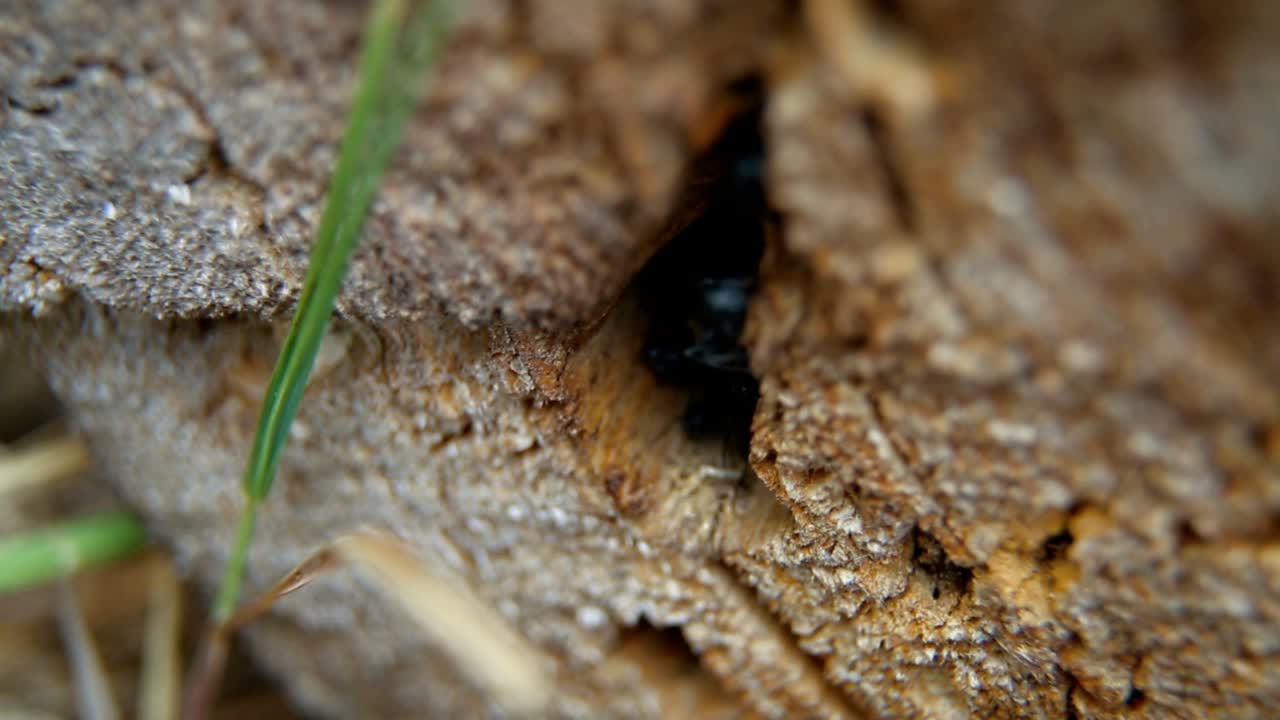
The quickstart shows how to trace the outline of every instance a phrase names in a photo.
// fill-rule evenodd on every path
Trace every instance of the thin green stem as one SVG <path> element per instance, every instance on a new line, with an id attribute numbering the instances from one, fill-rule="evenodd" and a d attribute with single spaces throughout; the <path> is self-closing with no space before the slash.
<path id="1" fill-rule="evenodd" d="M 242 512 L 236 533 L 231 557 L 229 558 L 215 604 L 213 615 L 214 622 L 221 623 L 230 617 L 234 611 L 240 591 L 248 553 L 255 527 L 258 501 L 251 497 L 246 497 L 246 505 Z"/>
<path id="2" fill-rule="evenodd" d="M 224 619 L 232 613 L 238 598 L 257 506 L 267 497 L 319 347 L 325 333 L 352 254 L 384 172 L 398 145 L 402 131 L 423 85 L 425 72 L 442 47 L 452 18 L 452 3 L 444 0 L 380 0 L 372 15 L 359 64 L 357 90 L 295 313 L 266 394 L 243 481 L 246 501 L 243 512 L 250 517 L 241 521 L 215 609 L 215 618 Z"/>

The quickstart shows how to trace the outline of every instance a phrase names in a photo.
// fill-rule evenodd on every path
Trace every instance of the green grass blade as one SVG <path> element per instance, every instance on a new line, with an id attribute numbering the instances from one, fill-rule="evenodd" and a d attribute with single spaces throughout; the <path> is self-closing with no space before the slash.
<path id="1" fill-rule="evenodd" d="M 295 314 L 268 387 L 244 478 L 246 505 L 215 608 L 215 620 L 229 618 L 237 601 L 258 503 L 268 496 L 278 463 L 350 260 L 382 176 L 400 140 L 400 136 L 421 89 L 426 70 L 443 45 L 452 16 L 452 3 L 442 0 L 381 0 L 376 6 L 366 33 L 358 74 L 356 93 Z"/>
<path id="2" fill-rule="evenodd" d="M 20 534 L 0 541 L 0 594 L 29 587 L 74 573 L 84 568 L 126 557 L 144 546 L 146 538 L 142 525 L 128 513 L 109 512 L 90 516 Z"/>

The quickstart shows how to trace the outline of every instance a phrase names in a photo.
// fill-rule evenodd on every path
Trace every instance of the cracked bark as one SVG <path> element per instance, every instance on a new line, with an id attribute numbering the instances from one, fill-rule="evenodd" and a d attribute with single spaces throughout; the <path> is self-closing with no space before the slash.
<path id="1" fill-rule="evenodd" d="M 460 573 L 544 651 L 561 684 L 561 716 L 671 717 L 689 713 L 807 717 L 1259 717 L 1279 702 L 1280 352 L 1276 195 L 1280 14 L 1274 4 L 991 2 L 980 15 L 952 0 L 881 3 L 564 3 L 473 3 L 379 204 L 340 304 L 346 336 L 310 389 L 251 567 L 250 584 L 262 588 L 337 531 L 366 524 L 389 527 Z M 0 10 L 0 290 L 8 333 L 30 344 L 120 490 L 204 588 L 216 578 L 234 515 L 238 474 L 282 322 L 296 292 L 342 116 L 361 8 L 341 3 L 22 3 Z M 624 287 L 655 246 L 729 83 L 752 71 L 765 77 L 770 201 L 782 219 L 767 252 L 745 339 L 762 388 L 745 483 L 719 447 L 682 436 L 680 392 L 657 385 L 638 360 L 645 319 Z M 346 577 L 300 595 L 247 636 L 303 706 L 333 717 L 478 716 L 487 702 Z M 703 671 L 668 673 L 665 628 L 678 628 Z"/>

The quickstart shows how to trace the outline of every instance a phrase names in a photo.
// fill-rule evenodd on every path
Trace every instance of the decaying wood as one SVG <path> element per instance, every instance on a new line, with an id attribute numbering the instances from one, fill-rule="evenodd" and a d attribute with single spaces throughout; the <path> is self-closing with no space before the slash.
<path id="1" fill-rule="evenodd" d="M 1280 699 L 1280 185 L 1280 6 L 1270 2 L 1005 2 L 609 3 L 473 3 L 374 217 L 340 306 L 344 336 L 308 394 L 251 562 L 250 585 L 262 589 L 340 531 L 368 525 L 390 530 L 464 578 L 544 654 L 565 717 L 740 717 L 1263 717 Z M 283 320 L 297 289 L 340 123 L 362 8 L 343 3 L 24 3 L 0 12 L 0 274 L 0 295 L 14 333 L 28 340 L 120 489 L 205 588 L 217 578 L 237 508 L 237 480 Z M 762 389 L 747 472 L 717 444 L 689 441 L 680 430 L 681 393 L 658 385 L 638 360 L 646 321 L 624 287 L 653 248 L 730 82 L 752 71 L 765 77 L 769 198 L 778 213 L 745 337 Z M 331 717 L 481 716 L 487 697 L 347 575 L 295 595 L 245 635 L 263 664 L 286 675 L 299 704 Z M 688 663 L 657 628 L 675 628 L 700 662 Z"/>

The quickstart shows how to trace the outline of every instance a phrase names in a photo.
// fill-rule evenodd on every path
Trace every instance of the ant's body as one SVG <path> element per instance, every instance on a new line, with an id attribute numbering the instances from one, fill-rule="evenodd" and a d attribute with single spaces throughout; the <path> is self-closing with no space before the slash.
<path id="1" fill-rule="evenodd" d="M 661 381 L 687 388 L 691 394 L 682 419 L 685 432 L 693 438 L 720 436 L 744 453 L 748 445 L 751 420 L 759 394 L 758 382 L 749 372 L 747 354 L 740 341 L 750 296 L 753 291 L 764 244 L 766 209 L 763 182 L 763 152 L 758 112 L 743 116 L 733 123 L 709 154 L 712 181 L 699 214 L 681 229 L 640 274 L 640 299 L 653 319 L 643 353 L 646 364 Z"/>

